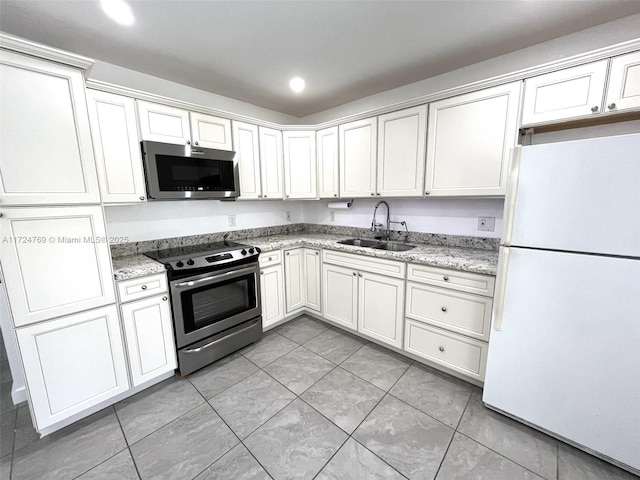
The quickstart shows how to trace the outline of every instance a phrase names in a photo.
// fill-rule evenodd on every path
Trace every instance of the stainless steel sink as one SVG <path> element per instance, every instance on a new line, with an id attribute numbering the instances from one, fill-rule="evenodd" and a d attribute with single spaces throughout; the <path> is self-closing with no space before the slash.
<path id="1" fill-rule="evenodd" d="M 378 245 L 372 246 L 372 248 L 377 249 L 388 251 L 395 251 L 399 252 L 406 251 L 416 247 L 413 245 L 402 243 L 385 242 Z"/>
<path id="2" fill-rule="evenodd" d="M 347 245 L 359 246 L 364 247 L 375 247 L 382 244 L 380 241 L 375 240 L 359 239 L 354 238 L 340 241 L 336 243 Z"/>

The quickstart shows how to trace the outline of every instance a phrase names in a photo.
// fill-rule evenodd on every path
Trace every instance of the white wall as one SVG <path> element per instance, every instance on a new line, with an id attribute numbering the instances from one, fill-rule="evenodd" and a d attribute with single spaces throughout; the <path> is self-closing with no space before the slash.
<path id="1" fill-rule="evenodd" d="M 449 199 L 427 198 L 425 199 L 385 199 L 390 206 L 391 220 L 398 221 L 406 221 L 409 231 L 430 233 L 497 238 L 501 237 L 504 200 L 500 199 Z M 306 223 L 370 228 L 375 205 L 378 200 L 370 199 L 355 199 L 351 208 L 346 210 L 333 210 L 328 207 L 328 201 L 307 202 L 303 204 L 303 218 Z M 477 230 L 478 216 L 496 217 L 495 232 L 481 232 Z M 385 206 L 378 208 L 377 221 L 384 224 L 386 216 Z M 335 211 L 335 222 L 330 221 L 330 211 Z M 392 229 L 397 230 L 403 227 L 392 224 Z"/>
<path id="2" fill-rule="evenodd" d="M 110 206 L 105 207 L 108 235 L 112 237 L 128 237 L 116 243 L 140 241 L 230 231 L 242 229 L 299 223 L 303 221 L 303 209 L 301 201 L 247 201 L 225 202 L 213 200 L 198 200 L 196 201 L 158 201 L 140 205 Z M 236 227 L 229 227 L 229 215 L 236 215 Z M 286 220 L 286 211 L 291 212 L 291 221 Z"/>
<path id="3" fill-rule="evenodd" d="M 283 113 L 274 111 L 245 102 L 194 88 L 101 61 L 97 59 L 90 72 L 89 78 L 92 79 L 171 98 L 204 106 L 222 111 L 251 117 L 280 124 L 298 124 L 297 118 Z"/>
<path id="4" fill-rule="evenodd" d="M 359 99 L 300 119 L 300 124 L 317 124 L 395 104 L 460 86 L 525 69 L 635 39 L 640 38 L 640 13 L 587 29 L 469 66 L 411 84 Z"/>

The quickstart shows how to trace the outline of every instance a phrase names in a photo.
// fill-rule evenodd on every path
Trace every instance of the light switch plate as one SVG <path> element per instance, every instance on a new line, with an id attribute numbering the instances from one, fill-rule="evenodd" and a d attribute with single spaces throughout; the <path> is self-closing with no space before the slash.
<path id="1" fill-rule="evenodd" d="M 228 222 L 230 227 L 232 227 L 236 226 L 236 216 L 234 215 L 228 215 Z"/>

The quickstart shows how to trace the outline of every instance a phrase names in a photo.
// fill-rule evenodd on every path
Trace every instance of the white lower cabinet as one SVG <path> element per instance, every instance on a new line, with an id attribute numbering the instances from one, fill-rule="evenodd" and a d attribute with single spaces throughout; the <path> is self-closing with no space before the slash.
<path id="1" fill-rule="evenodd" d="M 266 253 L 260 257 L 261 301 L 262 307 L 263 329 L 269 327 L 279 321 L 283 320 L 285 316 L 284 309 L 284 275 L 280 251 Z"/>
<path id="2" fill-rule="evenodd" d="M 125 339 L 130 365 L 132 386 L 136 387 L 164 373 L 171 372 L 177 367 L 171 312 L 167 294 L 164 294 L 128 303 L 121 305 L 122 318 L 125 334 Z"/>
<path id="3" fill-rule="evenodd" d="M 404 291 L 404 264 L 400 262 L 374 259 L 367 257 L 330 251 L 323 251 L 323 313 L 326 318 L 346 327 L 398 348 L 402 348 L 402 335 Z M 381 270 L 392 272 L 389 276 L 371 272 Z"/>
<path id="4" fill-rule="evenodd" d="M 16 334 L 21 354 L 31 407 L 36 428 L 40 431 L 98 404 L 127 391 L 129 387 L 126 362 L 118 313 L 116 305 L 112 305 L 17 329 Z"/>
<path id="5" fill-rule="evenodd" d="M 284 257 L 285 279 L 285 298 L 286 314 L 305 307 L 320 312 L 320 251 L 316 249 L 304 248 L 297 248 L 285 251 Z"/>
<path id="6" fill-rule="evenodd" d="M 320 250 L 305 248 L 303 251 L 303 264 L 304 286 L 304 306 L 317 312 L 321 312 L 321 269 Z"/>

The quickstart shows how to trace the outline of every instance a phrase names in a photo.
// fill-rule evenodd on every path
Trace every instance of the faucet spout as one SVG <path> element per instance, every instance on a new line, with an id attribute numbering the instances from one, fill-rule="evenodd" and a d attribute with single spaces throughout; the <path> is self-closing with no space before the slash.
<path id="1" fill-rule="evenodd" d="M 371 228 L 374 233 L 379 225 L 376 220 L 376 216 L 377 210 L 380 205 L 385 205 L 387 210 L 386 221 L 386 229 L 384 238 L 387 242 L 390 238 L 390 213 L 389 206 L 387 202 L 382 200 L 375 205 L 374 210 Z"/>

